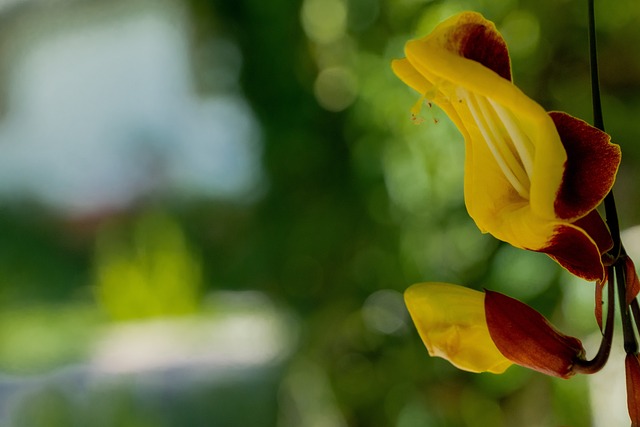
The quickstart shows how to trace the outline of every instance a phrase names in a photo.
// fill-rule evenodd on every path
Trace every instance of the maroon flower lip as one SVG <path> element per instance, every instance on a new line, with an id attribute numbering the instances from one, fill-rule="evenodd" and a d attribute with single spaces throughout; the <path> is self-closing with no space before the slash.
<path id="1" fill-rule="evenodd" d="M 562 334 L 558 331 L 539 313 L 524 303 L 497 292 L 487 291 L 485 297 L 486 320 L 492 340 L 503 355 L 516 364 L 550 375 L 565 378 L 575 375 L 574 366 L 577 360 L 584 357 L 585 351 L 579 339 Z"/>

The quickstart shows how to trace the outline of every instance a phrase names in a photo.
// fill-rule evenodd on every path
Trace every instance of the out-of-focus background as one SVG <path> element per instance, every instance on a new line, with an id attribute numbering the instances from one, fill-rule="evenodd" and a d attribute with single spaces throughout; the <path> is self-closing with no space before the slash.
<path id="1" fill-rule="evenodd" d="M 593 285 L 573 279 L 544 255 L 517 251 L 479 232 L 466 213 L 462 196 L 463 148 L 460 135 L 437 107 L 423 109 L 420 126 L 411 121 L 409 110 L 419 97 L 392 75 L 389 64 L 408 39 L 427 34 L 441 19 L 470 8 L 495 21 L 510 46 L 515 82 L 548 110 L 562 110 L 591 121 L 585 1 L 561 0 L 57 0 L 3 0 L 0 9 L 0 425 L 11 427 L 222 427 L 627 426 L 622 360 L 615 351 L 605 373 L 563 381 L 512 366 L 505 375 L 469 374 L 427 354 L 403 306 L 402 291 L 415 281 L 446 281 L 505 292 L 536 307 L 565 332 L 582 338 L 592 355 L 600 342 L 593 314 Z M 640 5 L 629 0 L 596 5 L 605 124 L 625 153 L 616 191 L 627 249 L 640 260 L 638 168 L 640 148 Z"/>

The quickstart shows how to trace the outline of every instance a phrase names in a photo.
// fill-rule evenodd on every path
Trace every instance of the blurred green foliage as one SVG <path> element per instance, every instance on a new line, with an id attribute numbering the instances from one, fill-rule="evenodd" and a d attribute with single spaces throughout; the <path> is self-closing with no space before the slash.
<path id="1" fill-rule="evenodd" d="M 184 315 L 196 313 L 200 307 L 201 269 L 199 257 L 188 246 L 179 224 L 166 215 L 152 212 L 143 214 L 130 226 L 114 223 L 105 224 L 98 230 L 95 257 L 96 290 L 98 302 L 113 320 L 127 320 L 154 317 Z"/>
<path id="2" fill-rule="evenodd" d="M 575 283 L 544 255 L 517 251 L 481 234 L 465 212 L 462 190 L 463 145 L 459 133 L 437 107 L 425 108 L 418 127 L 410 119 L 409 110 L 418 97 L 390 73 L 390 59 L 403 56 L 402 45 L 409 39 L 428 33 L 439 21 L 463 9 L 477 10 L 496 23 L 510 45 L 515 83 L 548 110 L 561 110 L 591 120 L 585 2 L 562 0 L 273 0 L 188 0 L 192 23 L 192 55 L 199 92 L 213 97 L 225 92 L 210 80 L 206 65 L 213 54 L 206 45 L 213 37 L 231 41 L 243 54 L 239 89 L 259 119 L 263 141 L 264 195 L 256 201 L 232 200 L 155 200 L 150 209 L 133 210 L 123 217 L 84 221 L 49 216 L 36 206 L 14 206 L 0 214 L 0 299 L 5 315 L 0 315 L 1 365 L 19 372 L 18 353 L 27 367 L 47 366 L 30 358 L 31 346 L 53 349 L 47 360 L 60 364 L 76 361 L 85 350 L 55 347 L 92 333 L 64 323 L 70 306 L 89 303 L 92 315 L 80 309 L 74 320 L 90 329 L 101 324 L 98 303 L 115 320 L 194 313 L 207 292 L 258 290 L 294 315 L 300 334 L 296 353 L 258 397 L 269 409 L 254 411 L 264 424 L 260 424 L 243 408 L 237 425 L 388 427 L 445 426 L 449 427 L 590 425 L 588 380 L 558 381 L 514 367 L 502 376 L 470 374 L 456 370 L 445 361 L 428 357 L 402 306 L 401 292 L 410 284 L 434 279 L 503 291 L 536 307 L 567 333 L 584 336 L 595 332 L 591 284 Z M 607 129 L 623 148 L 623 163 L 616 188 L 623 227 L 640 222 L 638 175 L 640 126 L 635 118 L 640 107 L 639 5 L 629 0 L 598 4 L 602 90 Z M 198 414 L 209 406 L 237 408 L 250 399 L 232 390 L 178 401 L 179 413 L 194 418 L 191 424 L 157 420 L 152 411 L 136 413 L 136 399 L 116 389 L 105 403 L 112 418 L 99 425 L 207 425 Z M 71 425 L 62 394 L 46 389 L 37 394 L 38 410 L 21 412 L 21 425 Z M 49 346 L 40 326 L 59 332 L 58 342 Z M 29 304 L 46 304 L 51 314 L 29 309 Z"/>

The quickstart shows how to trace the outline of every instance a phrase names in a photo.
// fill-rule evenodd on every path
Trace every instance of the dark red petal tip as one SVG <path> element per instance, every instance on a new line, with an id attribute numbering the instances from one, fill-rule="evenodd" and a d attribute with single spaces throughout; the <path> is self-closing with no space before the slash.
<path id="1" fill-rule="evenodd" d="M 605 280 L 597 280 L 595 284 L 595 303 L 594 314 L 598 325 L 601 332 L 603 332 L 603 291 L 604 287 L 607 283 L 606 277 Z"/>
<path id="2" fill-rule="evenodd" d="M 601 254 L 597 244 L 587 236 L 586 231 L 574 227 L 562 225 L 557 227 L 553 236 L 546 247 L 538 250 L 538 252 L 546 253 L 571 273 L 588 281 L 592 281 L 603 280 L 605 276 L 605 270 L 601 258 Z"/>
<path id="3" fill-rule="evenodd" d="M 461 31 L 464 31 L 464 37 L 461 44 L 461 54 L 466 58 L 478 62 L 492 70 L 505 79 L 511 81 L 511 74 L 510 61 L 507 48 L 503 39 L 496 33 L 492 31 L 484 25 L 478 24 L 469 24 L 465 27 L 461 27 Z"/>
<path id="4" fill-rule="evenodd" d="M 511 71 L 511 63 L 506 43 L 501 35 L 496 29 L 494 24 L 476 13 L 462 13 L 458 21 L 447 36 L 450 49 L 456 52 L 465 58 L 472 60 L 481 64 L 495 72 L 502 77 L 510 81 L 512 80 Z"/>
<path id="5" fill-rule="evenodd" d="M 564 378 L 568 378 L 574 374 L 573 367 L 576 360 L 584 356 L 585 351 L 580 341 L 576 338 L 565 335 L 556 330 L 542 315 L 524 303 L 497 292 L 485 291 L 485 310 L 487 323 L 491 337 L 497 347 L 504 356 L 516 364 L 553 376 Z"/>
<path id="6" fill-rule="evenodd" d="M 604 254 L 613 248 L 613 240 L 610 231 L 608 227 L 597 210 L 594 210 L 585 216 L 575 221 L 573 224 L 582 229 L 593 239 L 596 244 L 601 255 Z"/>
<path id="7" fill-rule="evenodd" d="M 625 257 L 625 272 L 626 282 L 625 286 L 626 290 L 626 301 L 627 305 L 631 304 L 631 303 L 636 297 L 640 291 L 640 281 L 637 274 L 633 261 L 629 257 Z"/>
<path id="8" fill-rule="evenodd" d="M 554 123 L 567 154 L 567 158 L 561 186 L 558 192 L 554 208 L 559 218 L 566 219 L 581 217 L 595 208 L 602 201 L 613 185 L 621 158 L 620 146 L 611 143 L 609 135 L 581 120 L 562 112 L 549 112 Z"/>

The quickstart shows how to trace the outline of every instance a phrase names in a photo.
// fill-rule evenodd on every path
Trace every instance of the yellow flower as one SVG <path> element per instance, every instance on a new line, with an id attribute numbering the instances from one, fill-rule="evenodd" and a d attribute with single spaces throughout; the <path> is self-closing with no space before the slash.
<path id="1" fill-rule="evenodd" d="M 503 373 L 512 363 L 501 354 L 491 339 L 485 318 L 484 301 L 484 293 L 467 288 L 443 283 L 420 283 L 412 286 L 405 291 L 405 302 L 418 332 L 430 355 L 444 358 L 460 369 L 472 372 L 484 372 Z"/>
<path id="2" fill-rule="evenodd" d="M 492 22 L 473 12 L 464 12 L 444 21 L 428 36 L 408 42 L 405 47 L 406 58 L 393 61 L 392 67 L 396 75 L 423 96 L 441 106 L 465 138 L 465 202 L 469 213 L 481 230 L 517 247 L 546 253 L 572 273 L 589 280 L 604 280 L 605 272 L 601 257 L 612 245 L 608 229 L 595 209 L 602 201 L 614 183 L 620 159 L 620 147 L 611 143 L 608 135 L 580 120 L 559 112 L 548 113 L 512 83 L 509 55 L 504 41 Z"/>
<path id="3" fill-rule="evenodd" d="M 483 372 L 502 373 L 513 363 L 550 375 L 565 378 L 573 376 L 576 362 L 583 360 L 585 350 L 578 339 L 560 333 L 538 312 L 521 302 L 502 294 L 488 290 L 484 293 L 453 284 L 428 282 L 411 286 L 405 292 L 405 302 L 416 327 L 430 355 L 445 358 L 458 368 L 472 372 Z"/>

